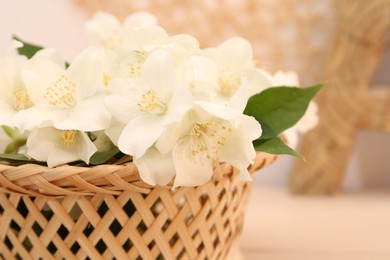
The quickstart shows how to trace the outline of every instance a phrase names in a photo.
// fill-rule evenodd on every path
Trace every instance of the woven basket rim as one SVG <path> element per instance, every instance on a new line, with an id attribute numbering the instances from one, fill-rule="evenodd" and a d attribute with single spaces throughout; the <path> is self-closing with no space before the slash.
<path id="1" fill-rule="evenodd" d="M 105 164 L 94 166 L 74 166 L 65 164 L 57 167 L 51 168 L 41 165 L 28 163 L 19 165 L 10 165 L 0 164 L 0 192 L 11 193 L 33 196 L 58 197 L 76 195 L 92 195 L 97 193 L 112 194 L 117 195 L 126 190 L 147 194 L 156 187 L 148 184 L 141 180 L 136 166 L 131 162 L 127 162 L 123 164 Z M 258 152 L 254 162 L 248 169 L 252 173 L 261 168 L 265 167 L 277 159 L 278 156 L 261 152 Z M 213 170 L 213 177 L 212 181 L 234 174 L 238 174 L 238 170 L 226 163 L 214 163 Z M 157 186 L 164 188 L 172 188 L 172 182 L 165 186 Z"/>

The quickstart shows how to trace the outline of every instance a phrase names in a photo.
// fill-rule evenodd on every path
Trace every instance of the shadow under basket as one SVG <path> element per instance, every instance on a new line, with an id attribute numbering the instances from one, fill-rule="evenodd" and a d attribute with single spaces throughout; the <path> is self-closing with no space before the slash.
<path id="1" fill-rule="evenodd" d="M 228 164 L 215 164 L 213 179 L 204 185 L 196 187 L 180 187 L 176 189 L 169 187 L 153 187 L 141 182 L 136 167 L 131 163 L 116 165 L 104 165 L 93 167 L 63 166 L 52 168 L 29 164 L 14 166 L 0 164 L 0 259 L 117 259 L 231 259 L 234 247 L 238 240 L 243 227 L 244 213 L 252 183 L 241 181 L 236 170 Z M 258 152 L 255 162 L 249 169 L 251 173 L 266 166 L 275 160 L 276 156 Z"/>

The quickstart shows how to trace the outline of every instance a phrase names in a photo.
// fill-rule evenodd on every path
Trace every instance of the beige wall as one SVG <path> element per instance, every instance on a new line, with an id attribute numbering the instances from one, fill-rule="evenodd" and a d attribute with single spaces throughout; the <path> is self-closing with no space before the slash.
<path id="1" fill-rule="evenodd" d="M 72 59 L 78 51 L 82 49 L 84 45 L 83 30 L 82 24 L 87 18 L 87 14 L 70 0 L 12 0 L 2 0 L 0 3 L 0 55 L 4 54 L 9 44 L 9 40 L 14 34 L 25 40 L 56 49 L 68 59 Z"/>

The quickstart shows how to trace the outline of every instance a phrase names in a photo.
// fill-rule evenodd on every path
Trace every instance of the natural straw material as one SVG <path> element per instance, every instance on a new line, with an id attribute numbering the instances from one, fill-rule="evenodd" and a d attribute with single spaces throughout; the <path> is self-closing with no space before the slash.
<path id="1" fill-rule="evenodd" d="M 324 71 L 324 78 L 330 79 L 327 85 L 320 94 L 317 99 L 318 106 L 324 108 L 319 110 L 319 124 L 315 130 L 305 134 L 301 144 L 301 151 L 310 163 L 306 164 L 298 163 L 291 178 L 290 188 L 294 193 L 305 194 L 335 194 L 342 190 L 345 172 L 352 152 L 356 147 L 357 135 L 361 129 L 386 132 L 390 132 L 390 85 L 385 82 L 376 82 L 375 74 L 382 57 L 390 47 L 390 0 L 344 0 L 339 3 L 339 14 L 340 14 L 337 37 L 330 56 Z M 380 151 L 370 151 L 374 153 Z"/>
<path id="2" fill-rule="evenodd" d="M 52 169 L 35 165 L 8 166 L 0 165 L 0 182 L 2 191 L 0 195 L 0 258 L 9 259 L 228 259 L 231 252 L 231 247 L 237 239 L 242 229 L 244 212 L 251 185 L 240 180 L 237 171 L 229 165 L 223 164 L 216 165 L 213 180 L 199 187 L 181 187 L 174 190 L 164 187 L 151 187 L 141 181 L 133 164 L 129 163 L 123 165 L 105 165 L 91 168 L 70 166 L 63 166 Z M 254 164 L 250 168 L 250 172 L 263 168 L 276 159 L 274 155 L 259 153 Z M 21 195 L 16 193 L 36 195 L 32 196 Z M 46 197 L 66 195 L 58 198 Z"/>

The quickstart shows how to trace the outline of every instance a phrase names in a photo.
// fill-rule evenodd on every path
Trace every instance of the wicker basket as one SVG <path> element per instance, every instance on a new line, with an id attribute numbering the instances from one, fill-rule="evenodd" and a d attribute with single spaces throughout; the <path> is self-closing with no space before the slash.
<path id="1" fill-rule="evenodd" d="M 250 183 L 240 181 L 236 170 L 227 164 L 215 164 L 213 180 L 202 186 L 190 188 L 181 187 L 175 190 L 168 187 L 151 187 L 140 180 L 135 166 L 130 162 L 118 165 L 105 165 L 94 167 L 63 166 L 51 169 L 43 166 L 29 164 L 14 166 L 0 164 L 0 258 L 7 259 L 152 259 L 230 259 L 232 244 L 236 242 L 243 225 L 244 210 L 250 189 Z M 254 165 L 249 168 L 252 173 L 275 160 L 276 156 L 258 152 Z"/>

